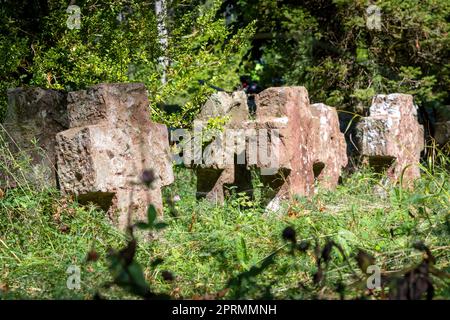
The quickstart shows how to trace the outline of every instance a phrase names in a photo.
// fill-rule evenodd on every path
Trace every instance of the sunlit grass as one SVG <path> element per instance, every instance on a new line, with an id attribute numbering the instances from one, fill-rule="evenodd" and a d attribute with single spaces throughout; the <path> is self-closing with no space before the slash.
<path id="1" fill-rule="evenodd" d="M 164 190 L 166 200 L 178 195 L 180 199 L 171 210 L 167 202 L 164 219 L 170 226 L 157 234 L 152 241 L 139 243 L 137 258 L 143 266 L 147 279 L 155 291 L 171 293 L 174 298 L 190 298 L 208 293 L 212 294 L 224 288 L 230 278 L 260 263 L 273 252 L 279 252 L 273 264 L 257 278 L 256 284 L 261 286 L 247 293 L 244 299 L 260 296 L 262 288 L 268 287 L 274 298 L 340 298 L 335 289 L 339 282 L 346 284 L 346 298 L 357 298 L 365 289 L 352 285 L 355 281 L 354 273 L 361 275 L 354 258 L 357 249 L 362 249 L 374 256 L 382 270 L 389 273 L 417 263 L 421 258 L 421 253 L 412 249 L 412 243 L 420 239 L 430 248 L 437 259 L 436 267 L 450 272 L 449 172 L 445 168 L 448 164 L 448 158 L 442 157 L 439 165 L 423 165 L 423 172 L 414 189 L 402 189 L 398 186 L 383 184 L 378 176 L 365 169 L 344 177 L 341 185 L 333 192 L 320 191 L 312 199 L 300 198 L 284 204 L 279 213 L 265 212 L 258 199 L 250 200 L 235 194 L 221 207 L 195 199 L 195 177 L 191 171 L 177 167 L 175 184 Z M 72 200 L 60 196 L 57 190 L 34 191 L 32 187 L 8 189 L 0 200 L 0 293 L 3 298 L 91 299 L 99 291 L 105 298 L 134 298 L 119 288 L 106 289 L 102 286 L 111 280 L 107 267 L 106 252 L 109 247 L 118 248 L 125 243 L 124 235 L 110 225 L 104 213 L 93 207 L 82 207 Z M 297 240 L 319 241 L 320 246 L 329 238 L 340 245 L 349 259 L 350 265 L 334 250 L 324 285 L 320 290 L 313 285 L 312 277 L 316 270 L 315 258 L 312 253 L 291 255 L 288 244 L 280 237 L 285 226 L 291 226 L 297 231 Z M 69 290 L 66 285 L 67 277 L 66 270 L 71 264 L 81 267 L 81 290 Z M 450 298 L 448 282 L 434 277 L 437 298 Z M 100 254 L 98 262 L 86 262 L 86 254 L 93 249 Z M 175 276 L 175 280 L 169 283 L 162 280 L 161 272 L 169 269 Z M 164 260 L 155 267 L 151 264 L 159 257 Z"/>

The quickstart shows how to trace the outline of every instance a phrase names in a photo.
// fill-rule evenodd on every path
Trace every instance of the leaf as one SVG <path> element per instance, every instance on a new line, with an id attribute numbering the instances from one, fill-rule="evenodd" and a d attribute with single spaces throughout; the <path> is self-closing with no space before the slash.
<path id="1" fill-rule="evenodd" d="M 167 227 L 168 225 L 169 224 L 162 222 L 160 222 L 153 225 L 153 227 L 154 229 L 159 230 Z"/>
<path id="2" fill-rule="evenodd" d="M 147 211 L 147 216 L 148 222 L 147 222 L 149 226 L 153 226 L 155 219 L 156 221 L 157 213 L 156 209 L 153 204 L 150 204 Z"/>
<path id="3" fill-rule="evenodd" d="M 144 275 L 142 268 L 137 262 L 134 261 L 127 267 L 130 278 L 130 284 L 134 293 L 144 296 L 149 290 L 149 288 Z"/>
<path id="4" fill-rule="evenodd" d="M 238 259 L 243 267 L 246 268 L 247 268 L 247 264 L 249 259 L 246 245 L 245 239 L 241 236 L 239 240 L 237 241 L 236 245 L 237 255 Z"/>
<path id="5" fill-rule="evenodd" d="M 355 114 L 351 119 L 348 124 L 344 132 L 344 134 L 348 134 L 347 133 L 351 126 L 355 118 L 359 117 L 361 115 Z"/>
<path id="6" fill-rule="evenodd" d="M 138 222 L 134 225 L 138 228 L 143 230 L 150 229 L 151 226 L 144 222 Z"/>
<path id="7" fill-rule="evenodd" d="M 145 298 L 150 292 L 150 290 L 145 278 L 142 267 L 134 260 L 136 249 L 136 240 L 133 239 L 129 241 L 128 246 L 117 252 L 112 249 L 109 250 L 108 259 L 110 262 L 109 268 L 115 284 L 132 293 Z"/>
<path id="8" fill-rule="evenodd" d="M 253 265 L 249 270 L 239 274 L 229 280 L 226 287 L 228 288 L 242 285 L 251 278 L 258 276 L 260 274 L 271 265 L 274 263 L 274 258 L 276 254 L 276 252 L 274 252 L 264 259 L 259 267 L 255 265 Z"/>

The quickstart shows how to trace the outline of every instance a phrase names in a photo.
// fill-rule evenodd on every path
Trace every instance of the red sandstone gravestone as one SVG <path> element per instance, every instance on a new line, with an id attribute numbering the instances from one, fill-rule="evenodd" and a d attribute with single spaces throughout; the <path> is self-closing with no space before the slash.
<path id="1" fill-rule="evenodd" d="M 262 177 L 265 183 L 277 192 L 272 203 L 277 203 L 282 199 L 287 199 L 295 195 L 311 196 L 314 192 L 315 178 L 324 189 L 334 189 L 338 183 L 342 168 L 347 164 L 346 146 L 344 137 L 339 128 L 339 122 L 336 109 L 322 104 L 314 104 L 310 105 L 307 90 L 303 87 L 283 87 L 279 88 L 270 88 L 257 95 L 256 99 L 257 109 L 257 128 L 279 128 L 280 132 L 279 151 L 279 168 L 276 175 Z"/>
<path id="2" fill-rule="evenodd" d="M 244 186 L 251 187 L 250 167 L 254 166 L 260 169 L 262 182 L 274 192 L 270 195 L 273 199 L 269 207 L 283 199 L 291 198 L 295 194 L 307 196 L 313 195 L 316 177 L 324 188 L 333 189 L 337 184 L 342 168 L 347 162 L 345 139 L 339 129 L 339 123 L 336 110 L 322 104 L 310 105 L 307 90 L 303 87 L 281 87 L 267 89 L 256 96 L 256 120 L 248 120 L 248 108 L 242 97 L 236 99 L 236 93 L 232 96 L 225 93 L 219 93 L 212 96 L 205 105 L 198 119 L 205 121 L 213 115 L 230 115 L 231 120 L 224 129 L 233 129 L 244 143 L 242 149 L 227 149 L 227 142 L 235 140 L 223 133 L 206 148 L 216 148 L 227 155 L 245 153 L 245 167 L 234 162 L 226 165 L 213 161 L 209 164 L 201 164 L 197 170 L 197 192 L 209 199 L 221 203 L 224 199 L 224 186 L 237 186 L 239 190 Z M 315 170 L 318 166 L 322 170 L 315 176 Z"/>
<path id="3" fill-rule="evenodd" d="M 333 189 L 337 186 L 341 173 L 341 169 L 346 166 L 348 161 L 347 156 L 347 148 L 344 135 L 340 130 L 339 119 L 336 109 L 321 103 L 310 105 L 313 118 L 311 134 L 311 145 L 314 151 L 311 153 L 314 175 L 320 183 L 321 187 L 325 189 Z"/>
<path id="4" fill-rule="evenodd" d="M 31 167 L 23 172 L 28 183 L 42 187 L 56 187 L 56 173 L 55 164 L 56 160 L 55 151 L 55 138 L 57 133 L 68 128 L 68 123 L 66 105 L 66 101 L 67 93 L 55 90 L 48 90 L 40 88 L 27 88 L 17 88 L 8 90 L 8 108 L 4 123 L 5 132 L 0 132 L 9 145 L 9 149 L 14 156 L 17 156 L 19 151 L 23 152 L 31 157 Z M 4 176 L 0 171 L 0 185 L 6 183 L 3 187 L 8 187 L 13 181 L 12 177 Z M 36 141 L 36 145 L 31 141 Z"/>
<path id="5" fill-rule="evenodd" d="M 405 94 L 391 94 L 387 95 L 378 95 L 373 98 L 370 110 L 370 116 L 359 122 L 357 126 L 357 132 L 358 148 L 361 155 L 374 167 L 378 170 L 387 170 L 388 175 L 392 181 L 396 182 L 402 177 L 404 182 L 407 184 L 420 176 L 419 164 L 420 158 L 420 154 L 424 147 L 424 131 L 423 126 L 419 124 L 417 117 L 417 107 L 413 104 L 413 96 Z"/>
<path id="6" fill-rule="evenodd" d="M 237 192 L 243 192 L 248 191 L 252 188 L 250 171 L 245 167 L 245 148 L 235 151 L 239 147 L 239 143 L 234 144 L 236 139 L 246 139 L 238 134 L 234 136 L 227 135 L 234 132 L 228 129 L 242 129 L 244 123 L 248 122 L 249 114 L 247 103 L 247 98 L 243 90 L 232 94 L 221 92 L 215 93 L 208 99 L 196 120 L 195 124 L 206 128 L 209 119 L 217 117 L 228 117 L 228 121 L 224 126 L 223 131 L 217 131 L 212 142 L 203 149 L 202 156 L 203 163 L 194 166 L 197 177 L 197 198 L 205 198 L 216 203 L 223 203 L 225 196 L 226 186 L 235 186 Z M 234 153 L 242 154 L 243 162 L 239 164 L 234 158 Z M 233 145 L 229 145 L 230 141 Z"/>
<path id="7" fill-rule="evenodd" d="M 255 100 L 257 108 L 256 115 L 257 129 L 279 129 L 279 140 L 273 140 L 277 145 L 273 144 L 270 148 L 272 151 L 278 149 L 278 157 L 277 161 L 278 165 L 277 172 L 272 175 L 263 175 L 262 179 L 265 184 L 275 191 L 274 197 L 277 202 L 280 199 L 287 199 L 291 197 L 295 194 L 307 196 L 314 192 L 314 179 L 311 158 L 308 154 L 310 147 L 309 143 L 312 125 L 312 115 L 309 106 L 309 99 L 307 91 L 304 87 L 278 87 L 266 89 L 256 96 Z M 266 166 L 260 165 L 264 169 L 271 169 Z"/>
<path id="8" fill-rule="evenodd" d="M 150 202 L 162 211 L 161 187 L 173 182 L 172 164 L 170 160 L 167 130 L 164 125 L 149 121 L 147 92 L 143 84 L 134 83 L 132 84 L 100 84 L 84 90 L 68 93 L 68 106 L 70 129 L 59 133 L 56 138 L 57 148 L 58 175 L 63 193 L 75 194 L 81 202 L 93 202 L 99 205 L 109 213 L 111 219 L 122 228 L 126 226 L 128 208 L 132 209 L 135 218 L 144 219 L 147 206 Z M 138 184 L 138 178 L 145 169 L 153 169 L 157 178 L 150 190 Z"/>

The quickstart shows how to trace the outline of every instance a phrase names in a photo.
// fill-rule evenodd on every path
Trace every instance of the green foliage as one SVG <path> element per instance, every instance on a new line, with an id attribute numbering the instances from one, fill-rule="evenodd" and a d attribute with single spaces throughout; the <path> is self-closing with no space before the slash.
<path id="1" fill-rule="evenodd" d="M 14 21 L 9 20 L 3 6 L 0 9 L 0 35 L 0 123 L 6 110 L 7 101 L 6 94 L 7 89 L 18 86 L 24 78 L 24 76 L 20 74 L 20 70 L 25 67 L 25 62 L 23 58 L 27 52 L 27 43 L 26 38 L 20 37 L 18 24 Z"/>
<path id="2" fill-rule="evenodd" d="M 102 211 L 92 206 L 80 206 L 72 199 L 63 198 L 56 190 L 39 189 L 29 185 L 31 168 L 29 156 L 8 152 L 0 135 L 0 179 L 6 174 L 16 188 L 0 192 L 0 298 L 91 298 L 107 283 L 109 288 L 101 292 L 104 298 L 169 298 L 152 292 L 171 292 L 171 298 L 203 297 L 208 293 L 217 298 L 361 298 L 366 288 L 354 279 L 364 279 L 367 265 L 376 260 L 383 270 L 395 273 L 407 266 L 425 262 L 429 266 L 449 271 L 450 207 L 448 157 L 438 151 L 422 165 L 422 176 L 411 190 L 383 183 L 382 177 L 365 169 L 343 178 L 343 183 L 333 192 L 320 191 L 311 199 L 298 197 L 275 213 L 265 212 L 265 191 L 256 181 L 254 197 L 233 191 L 223 206 L 196 200 L 195 179 L 191 171 L 177 167 L 175 184 L 165 189 L 165 222 L 158 221 L 155 206 L 149 205 L 146 221 L 138 222 L 135 227 L 151 232 L 160 231 L 150 242 L 138 243 L 113 228 Z M 0 119 L 6 102 L 5 90 L 10 86 L 31 85 L 70 90 L 78 89 L 100 82 L 140 81 L 145 83 L 149 91 L 153 119 L 175 127 L 188 127 L 211 89 L 198 83 L 203 79 L 228 90 L 233 88 L 239 71 L 245 70 L 255 79 L 269 86 L 274 78 L 283 78 L 286 84 L 306 85 L 313 100 L 362 111 L 374 93 L 403 92 L 414 94 L 418 103 L 448 101 L 449 73 L 449 2 L 426 0 L 420 7 L 412 0 L 389 0 L 378 3 L 382 14 L 382 30 L 369 30 L 366 25 L 366 1 L 326 0 L 294 2 L 271 0 L 237 0 L 237 20 L 228 26 L 220 16 L 221 1 L 169 0 L 171 10 L 165 20 L 169 31 L 168 50 L 164 53 L 158 42 L 157 22 L 152 2 L 128 0 L 106 1 L 87 0 L 78 2 L 82 12 L 81 29 L 67 29 L 67 1 L 50 0 L 45 7 L 25 8 L 26 1 L 8 2 L 0 8 L 0 91 Z M 72 292 L 66 287 L 67 266 L 81 265 L 82 289 Z M 449 298 L 448 279 L 433 276 L 437 298 Z M 210 119 L 207 130 L 218 133 L 229 119 L 218 117 Z M 171 62 L 165 71 L 167 83 L 161 81 L 163 71 L 157 59 L 163 55 Z M 163 278 L 164 270 L 171 270 L 176 276 L 176 289 Z M 181 104 L 181 112 L 171 113 L 160 107 L 165 104 Z M 253 61 L 254 49 L 262 49 L 262 61 Z M 99 256 L 94 262 L 89 257 L 94 247 Z M 419 239 L 425 239 L 426 245 L 416 245 Z"/>
<path id="3" fill-rule="evenodd" d="M 216 116 L 218 117 L 213 117 L 208 119 L 207 123 L 206 130 L 218 130 L 222 131 L 225 125 L 229 122 L 230 118 L 230 116 Z"/>
<path id="4" fill-rule="evenodd" d="M 156 209 L 153 204 L 149 204 L 147 211 L 147 222 L 140 222 L 136 223 L 136 227 L 143 230 L 150 230 L 152 229 L 159 230 L 164 228 L 167 227 L 167 224 L 163 222 L 158 222 L 156 221 L 157 213 Z"/>
<path id="5" fill-rule="evenodd" d="M 9 21 L 1 27 L 5 35 L 1 35 L 0 55 L 4 61 L 1 71 L 0 88 L 4 97 L 6 88 L 21 85 L 33 85 L 48 88 L 75 90 L 102 82 L 144 82 L 147 87 L 155 120 L 177 127 L 187 127 L 212 89 L 197 83 L 200 78 L 231 90 L 238 80 L 237 71 L 242 58 L 249 48 L 253 27 L 251 23 L 234 34 L 226 25 L 223 18 L 217 18 L 216 13 L 222 1 L 216 0 L 188 4 L 187 9 L 171 11 L 164 20 L 169 31 L 167 51 L 163 52 L 158 39 L 157 20 L 155 16 L 153 1 L 130 1 L 126 0 L 104 1 L 85 0 L 77 3 L 81 10 L 81 29 L 69 29 L 66 24 L 69 15 L 66 11 L 68 1 L 52 0 L 48 2 L 48 11 L 41 13 L 41 28 L 31 34 L 22 28 L 27 26 L 20 15 L 22 7 L 15 11 L 12 5 L 1 10 L 2 21 Z M 168 114 L 158 106 L 166 104 L 182 104 L 181 112 L 174 114 Z M 163 71 L 158 59 L 163 55 L 170 61 L 166 71 L 166 83 L 161 82 Z M 169 8 L 179 6 L 184 8 L 186 4 L 167 0 Z M 5 105 L 5 99 L 2 104 L 2 110 Z M 120 22 L 118 16 L 123 16 Z"/>
<path id="6" fill-rule="evenodd" d="M 264 38 L 256 43 L 261 49 L 252 58 L 261 58 L 263 68 L 258 75 L 264 85 L 271 86 L 273 79 L 282 78 L 287 85 L 305 85 L 313 102 L 324 102 L 337 107 L 362 113 L 374 93 L 390 93 L 397 92 L 414 94 L 417 103 L 426 103 L 434 101 L 440 104 L 449 102 L 448 89 L 450 85 L 449 69 L 450 49 L 449 24 L 450 5 L 448 1 L 426 0 L 418 5 L 416 0 L 397 0 L 370 2 L 365 1 L 327 0 L 297 2 L 268 0 L 258 1 L 238 1 L 238 20 L 258 19 L 256 37 Z M 379 7 L 381 25 L 379 30 L 367 27 L 368 8 L 371 3 Z M 247 65 L 247 73 L 254 72 L 255 64 L 251 62 Z"/>
<path id="7" fill-rule="evenodd" d="M 449 173 L 436 164 L 433 174 L 425 168 L 414 189 L 401 189 L 397 186 L 384 186 L 385 192 L 379 193 L 380 177 L 368 171 L 362 171 L 346 177 L 335 192 L 321 192 L 311 199 L 299 198 L 277 214 L 265 214 L 261 206 L 239 206 L 233 196 L 223 207 L 195 199 L 195 180 L 191 171 L 177 167 L 177 178 L 173 186 L 164 190 L 166 201 L 165 222 L 169 224 L 154 241 L 134 245 L 110 225 L 102 212 L 91 207 L 83 208 L 68 199 L 61 199 L 56 191 L 9 190 L 0 201 L 0 221 L 9 221 L 0 225 L 0 288 L 8 286 L 7 292 L 0 293 L 3 298 L 92 298 L 99 288 L 103 298 L 128 298 L 138 296 L 158 299 L 165 295 L 149 295 L 149 288 L 161 292 L 171 292 L 174 286 L 160 277 L 164 270 L 170 270 L 175 276 L 177 290 L 171 298 L 192 298 L 207 293 L 219 298 L 318 298 L 337 299 L 342 294 L 336 288 L 342 289 L 346 299 L 360 297 L 364 290 L 364 283 L 353 284 L 356 276 L 364 279 L 364 273 L 359 272 L 355 254 L 360 250 L 373 257 L 384 271 L 396 271 L 420 262 L 421 256 L 411 245 L 423 238 L 436 259 L 435 268 L 449 270 Z M 66 268 L 72 264 L 81 266 L 82 289 L 72 291 L 66 288 Z M 331 244 L 326 262 L 320 264 L 324 274 L 318 283 L 315 241 L 323 257 L 323 249 Z M 448 298 L 448 280 L 433 276 L 437 298 Z M 297 231 L 295 246 L 280 237 L 287 225 Z M 86 254 L 94 247 L 99 256 L 98 261 L 86 262 Z M 121 251 L 107 250 L 109 246 L 125 248 Z M 102 289 L 105 283 L 115 283 L 108 290 Z M 156 221 L 153 211 L 149 210 L 150 220 Z M 171 202 L 176 195 L 180 201 Z M 375 297 L 379 298 L 379 292 L 375 291 Z"/>
<path id="8" fill-rule="evenodd" d="M 150 290 L 145 278 L 141 265 L 137 262 L 133 260 L 128 264 L 121 260 L 118 255 L 111 255 L 110 258 L 111 261 L 110 270 L 114 279 L 114 283 L 123 288 L 138 296 L 145 296 L 148 292 Z"/>
<path id="9" fill-rule="evenodd" d="M 89 0 L 79 4 L 82 12 L 80 29 L 69 29 L 66 24 L 69 15 L 66 13 L 67 1 L 51 1 L 48 15 L 44 17 L 44 23 L 43 30 L 38 41 L 33 41 L 34 53 L 31 71 L 33 76 L 30 84 L 44 87 L 73 90 L 101 82 L 120 82 L 129 81 L 131 77 L 140 81 L 144 72 L 151 77 L 147 70 L 155 68 L 155 61 L 159 51 L 157 45 L 156 21 L 150 4 L 137 1 L 131 2 L 127 1 L 101 2 Z M 131 11 L 122 23 L 117 20 L 117 16 L 126 9 Z M 131 66 L 135 68 L 136 75 L 130 73 Z"/>
<path id="10" fill-rule="evenodd" d="M 189 12 L 184 13 L 176 25 L 171 31 L 168 56 L 171 63 L 167 71 L 169 79 L 168 84 L 161 88 L 154 88 L 153 94 L 155 104 L 166 102 L 182 104 L 181 112 L 168 115 L 162 111 L 153 117 L 160 122 L 165 120 L 172 125 L 178 127 L 185 127 L 190 126 L 192 121 L 211 89 L 200 84 L 198 80 L 207 80 L 212 83 L 227 90 L 232 90 L 238 80 L 238 69 L 244 55 L 249 49 L 254 27 L 252 22 L 235 33 L 225 24 L 224 19 L 217 19 L 216 14 L 221 2 L 221 0 L 207 1 L 205 5 L 201 5 Z"/>

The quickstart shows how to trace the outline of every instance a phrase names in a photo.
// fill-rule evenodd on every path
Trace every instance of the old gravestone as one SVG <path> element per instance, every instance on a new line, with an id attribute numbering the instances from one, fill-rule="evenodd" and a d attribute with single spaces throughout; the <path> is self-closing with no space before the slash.
<path id="1" fill-rule="evenodd" d="M 321 186 L 326 189 L 333 189 L 337 186 L 342 168 L 346 166 L 348 161 L 347 156 L 347 148 L 344 135 L 341 133 L 338 115 L 336 109 L 321 103 L 310 105 L 313 118 L 311 134 L 311 143 L 313 150 L 311 154 L 312 158 L 314 175 L 320 183 Z"/>
<path id="2" fill-rule="evenodd" d="M 209 119 L 219 117 L 227 117 L 227 122 L 224 126 L 222 131 L 216 131 L 212 133 L 213 141 L 208 144 L 202 152 L 201 157 L 202 163 L 195 163 L 194 157 L 185 161 L 186 165 L 193 168 L 197 176 L 197 198 L 205 198 L 213 202 L 221 203 L 225 200 L 226 186 L 234 186 L 237 192 L 251 192 L 252 187 L 251 180 L 251 173 L 245 165 L 245 160 L 239 163 L 236 159 L 226 159 L 227 143 L 227 132 L 230 133 L 229 129 L 240 129 L 244 123 L 248 122 L 249 116 L 246 94 L 242 91 L 231 93 L 219 92 L 212 95 L 205 104 L 201 112 L 196 119 L 195 125 L 201 127 L 201 130 L 206 129 Z M 245 158 L 245 149 L 241 149 L 236 152 Z M 234 153 L 235 150 L 231 150 L 228 154 Z M 206 130 L 200 135 L 206 134 Z M 243 137 L 232 137 L 238 139 Z"/>
<path id="3" fill-rule="evenodd" d="M 268 88 L 256 96 L 256 120 L 248 120 L 248 109 L 244 96 L 239 98 L 238 92 L 231 95 L 220 93 L 213 95 L 206 104 L 199 118 L 205 121 L 215 115 L 230 115 L 231 120 L 225 127 L 225 132 L 205 148 L 216 149 L 212 154 L 218 155 L 217 160 L 201 164 L 197 174 L 197 192 L 216 202 L 223 202 L 225 187 L 234 186 L 241 190 L 251 187 L 250 167 L 255 166 L 260 170 L 263 184 L 272 190 L 270 208 L 281 199 L 288 198 L 295 194 L 310 195 L 314 192 L 315 181 L 319 180 L 324 188 L 332 189 L 336 186 L 343 166 L 347 164 L 346 148 L 344 137 L 340 132 L 336 109 L 320 104 L 310 105 L 307 90 L 302 87 Z M 235 162 L 222 165 L 223 158 L 229 157 L 232 152 L 238 158 L 244 153 L 245 164 Z M 227 146 L 227 142 L 236 137 L 228 136 L 229 129 L 234 129 L 237 134 L 236 146 L 241 146 L 230 150 Z M 260 139 L 267 135 L 269 139 Z"/>
<path id="4" fill-rule="evenodd" d="M 256 96 L 256 120 L 258 128 L 278 128 L 280 132 L 278 169 L 276 174 L 262 176 L 264 183 L 275 191 L 271 202 L 269 206 L 275 208 L 281 199 L 287 199 L 295 195 L 311 196 L 314 192 L 315 180 L 319 180 L 319 185 L 326 189 L 332 189 L 336 187 L 342 169 L 347 163 L 346 147 L 344 137 L 339 128 L 339 122 L 336 110 L 331 107 L 321 104 L 310 105 L 307 90 L 303 87 L 268 88 Z"/>
<path id="5" fill-rule="evenodd" d="M 420 176 L 419 164 L 420 158 L 420 154 L 424 147 L 424 131 L 423 126 L 419 124 L 417 117 L 417 107 L 414 105 L 412 96 L 407 94 L 390 94 L 388 95 L 378 95 L 373 98 L 370 110 L 370 115 L 359 122 L 356 128 L 357 132 L 357 143 L 358 149 L 364 160 L 377 170 L 380 171 L 386 170 L 389 177 L 394 183 L 401 179 L 407 185 Z"/>
<path id="6" fill-rule="evenodd" d="M 173 182 L 172 164 L 170 160 L 167 127 L 149 120 L 147 92 L 144 85 L 139 83 L 131 84 L 100 84 L 84 90 L 68 93 L 68 115 L 70 129 L 59 133 L 56 138 L 58 172 L 62 193 L 76 195 L 81 203 L 93 202 L 99 205 L 107 212 L 114 223 L 123 229 L 127 224 L 128 211 L 131 210 L 135 219 L 144 219 L 149 202 L 162 211 L 161 187 Z M 156 175 L 156 179 L 151 190 L 138 183 L 143 170 L 153 169 Z"/>
<path id="7" fill-rule="evenodd" d="M 12 155 L 19 161 L 19 154 L 28 156 L 30 160 L 29 165 L 25 165 L 20 168 L 23 176 L 10 168 L 10 173 L 0 172 L 0 187 L 14 187 L 16 183 L 14 176 L 18 176 L 25 179 L 27 183 L 41 187 L 57 187 L 56 172 L 56 162 L 55 139 L 57 133 L 68 128 L 68 121 L 66 105 L 67 92 L 31 87 L 8 89 L 8 108 L 1 132 L 2 138 L 7 144 Z"/>

